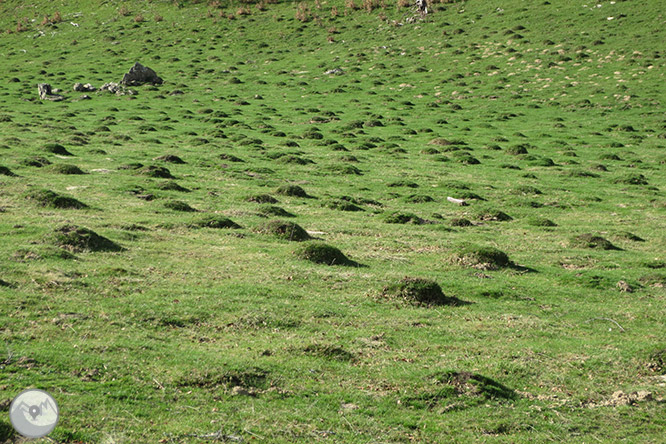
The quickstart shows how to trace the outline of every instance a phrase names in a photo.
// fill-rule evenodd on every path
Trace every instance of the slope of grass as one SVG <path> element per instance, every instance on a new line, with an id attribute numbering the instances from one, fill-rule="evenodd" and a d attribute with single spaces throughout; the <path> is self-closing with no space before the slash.
<path id="1" fill-rule="evenodd" d="M 29 386 L 47 390 L 57 398 L 63 416 L 51 437 L 58 442 L 204 442 L 208 440 L 286 442 L 658 442 L 663 439 L 664 328 L 666 139 L 664 72 L 664 2 L 489 1 L 437 2 L 424 20 L 395 3 L 326 1 L 301 3 L 10 1 L 0 1 L 0 65 L 5 75 L 0 87 L 0 270 L 1 404 Z M 131 87 L 125 94 L 71 91 L 74 84 L 118 82 L 136 61 L 153 68 L 166 83 Z M 416 290 L 394 286 L 407 276 L 438 296 L 465 304 L 404 303 Z M 500 258 L 501 266 L 481 266 L 489 260 L 451 260 L 470 246 Z M 282 225 L 301 228 L 299 245 L 273 229 L 270 220 L 287 217 Z M 64 102 L 39 101 L 37 83 L 63 89 Z M 347 260 L 307 260 L 323 246 Z M 0 420 L 0 442 L 17 442 L 6 417 Z M 593 248 L 581 240 L 606 241 L 613 249 Z M 446 200 L 465 199 L 466 207 Z"/>

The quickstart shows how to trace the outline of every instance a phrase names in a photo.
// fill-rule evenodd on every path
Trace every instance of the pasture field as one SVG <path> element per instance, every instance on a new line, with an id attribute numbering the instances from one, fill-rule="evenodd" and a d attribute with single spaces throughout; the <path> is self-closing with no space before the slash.
<path id="1" fill-rule="evenodd" d="M 300 2 L 90 1 L 0 0 L 0 351 L 0 443 L 23 442 L 8 421 L 9 400 L 29 386 L 49 391 L 59 403 L 62 418 L 50 437 L 35 442 L 106 443 L 264 442 L 269 443 L 419 443 L 664 442 L 666 423 L 666 78 L 666 1 L 475 0 L 435 3 L 423 19 L 405 2 L 366 0 Z M 118 82 L 136 61 L 155 70 L 164 84 L 125 87 L 122 94 L 72 91 L 73 84 Z M 39 82 L 62 90 L 63 101 L 39 100 Z"/>

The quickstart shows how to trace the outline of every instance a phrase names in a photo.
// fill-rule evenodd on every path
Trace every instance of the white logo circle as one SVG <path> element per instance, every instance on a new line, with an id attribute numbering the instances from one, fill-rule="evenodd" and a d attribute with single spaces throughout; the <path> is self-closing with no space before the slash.
<path id="1" fill-rule="evenodd" d="M 29 389 L 22 392 L 15 397 L 10 406 L 10 420 L 13 427 L 19 434 L 29 438 L 38 438 L 48 435 L 55 427 L 59 418 L 59 410 L 56 401 L 51 395 L 44 391 L 37 389 Z"/>

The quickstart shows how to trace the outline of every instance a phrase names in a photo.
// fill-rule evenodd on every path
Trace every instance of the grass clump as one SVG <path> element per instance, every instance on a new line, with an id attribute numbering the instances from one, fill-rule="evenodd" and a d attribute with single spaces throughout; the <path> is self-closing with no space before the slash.
<path id="1" fill-rule="evenodd" d="M 609 241 L 603 237 L 594 235 L 589 233 L 585 233 L 574 237 L 570 241 L 570 246 L 578 248 L 585 248 L 607 250 L 618 250 L 619 248 L 615 246 Z"/>
<path id="2" fill-rule="evenodd" d="M 501 211 L 492 209 L 481 209 L 476 212 L 476 219 L 483 221 L 511 221 L 514 219 L 507 214 Z"/>
<path id="3" fill-rule="evenodd" d="M 276 190 L 277 194 L 294 197 L 300 197 L 305 198 L 310 197 L 303 188 L 297 185 L 282 185 Z"/>
<path id="4" fill-rule="evenodd" d="M 257 230 L 259 233 L 270 234 L 285 240 L 294 241 L 302 241 L 310 239 L 310 236 L 302 227 L 295 223 L 286 221 L 276 220 L 272 220 L 260 226 Z"/>
<path id="5" fill-rule="evenodd" d="M 157 188 L 164 191 L 188 192 L 190 192 L 190 190 L 184 187 L 183 187 L 177 183 L 172 181 L 167 181 L 157 185 Z"/>
<path id="6" fill-rule="evenodd" d="M 429 305 L 456 305 L 459 301 L 455 298 L 449 297 L 444 294 L 440 286 L 434 281 L 427 279 L 406 276 L 397 282 L 384 287 L 382 291 L 382 296 L 386 297 L 403 299 L 408 302 L 413 303 Z"/>
<path id="7" fill-rule="evenodd" d="M 384 216 L 384 222 L 392 224 L 406 224 L 410 223 L 415 224 L 422 224 L 424 220 L 412 213 L 404 212 L 392 212 Z"/>
<path id="8" fill-rule="evenodd" d="M 54 230 L 52 239 L 55 244 L 60 247 L 73 252 L 117 252 L 124 251 L 124 248 L 107 238 L 102 236 L 87 228 L 74 225 L 64 225 Z"/>
<path id="9" fill-rule="evenodd" d="M 445 371 L 434 374 L 434 378 L 437 383 L 452 386 L 458 395 L 479 396 L 486 399 L 505 400 L 513 400 L 518 398 L 515 391 L 492 379 L 481 375 L 463 371 Z"/>
<path id="10" fill-rule="evenodd" d="M 331 209 L 342 211 L 349 211 L 353 212 L 364 211 L 361 207 L 351 202 L 344 200 L 340 199 L 336 199 L 327 203 L 326 206 Z"/>
<path id="11" fill-rule="evenodd" d="M 319 264 L 332 265 L 352 265 L 354 262 L 349 259 L 337 248 L 322 242 L 310 242 L 298 248 L 294 253 L 298 258 Z"/>
<path id="12" fill-rule="evenodd" d="M 87 205 L 72 197 L 64 196 L 47 189 L 42 189 L 40 190 L 32 191 L 26 195 L 26 198 L 35 201 L 39 206 L 60 209 L 81 209 L 88 208 Z"/>
<path id="13" fill-rule="evenodd" d="M 461 249 L 452 256 L 452 262 L 465 266 L 485 270 L 495 270 L 508 267 L 512 267 L 514 264 L 509 258 L 507 254 L 500 250 L 492 247 L 469 246 Z"/>
<path id="14" fill-rule="evenodd" d="M 230 219 L 226 217 L 218 215 L 207 215 L 190 223 L 188 226 L 192 228 L 202 228 L 225 229 L 238 229 L 242 227 Z"/>
<path id="15" fill-rule="evenodd" d="M 456 227 L 468 227 L 473 225 L 473 223 L 469 220 L 465 218 L 454 218 L 450 220 L 450 225 Z"/>
<path id="16" fill-rule="evenodd" d="M 47 159 L 43 157 L 39 156 L 36 156 L 24 159 L 21 163 L 22 165 L 27 166 L 39 168 L 46 166 L 51 165 L 51 162 Z"/>

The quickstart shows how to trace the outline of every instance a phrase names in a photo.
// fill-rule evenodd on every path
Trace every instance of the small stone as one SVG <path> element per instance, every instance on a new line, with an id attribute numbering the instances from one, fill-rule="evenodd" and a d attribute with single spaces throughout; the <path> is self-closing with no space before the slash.
<path id="1" fill-rule="evenodd" d="M 632 293 L 634 290 L 627 282 L 620 280 L 616 285 L 618 289 L 622 292 Z"/>
<path id="2" fill-rule="evenodd" d="M 132 86 L 141 85 L 146 83 L 159 84 L 163 84 L 163 79 L 158 76 L 154 70 L 144 66 L 137 62 L 123 77 L 120 83 L 124 85 Z"/>

